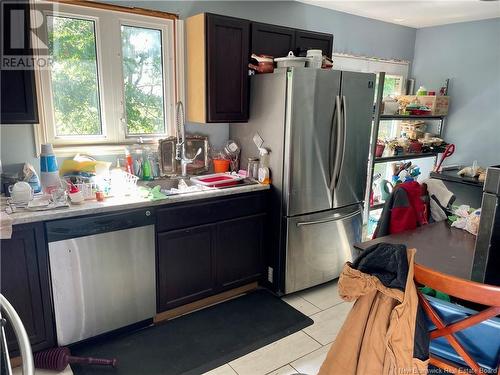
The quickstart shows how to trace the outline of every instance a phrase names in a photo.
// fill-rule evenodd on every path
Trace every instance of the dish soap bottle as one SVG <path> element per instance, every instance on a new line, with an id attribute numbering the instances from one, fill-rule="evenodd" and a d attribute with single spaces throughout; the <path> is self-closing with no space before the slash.
<path id="1" fill-rule="evenodd" d="M 258 173 L 258 179 L 259 183 L 264 184 L 270 184 L 271 182 L 269 164 L 269 150 L 268 150 L 264 148 L 259 148 L 260 155 L 260 159 Z"/>

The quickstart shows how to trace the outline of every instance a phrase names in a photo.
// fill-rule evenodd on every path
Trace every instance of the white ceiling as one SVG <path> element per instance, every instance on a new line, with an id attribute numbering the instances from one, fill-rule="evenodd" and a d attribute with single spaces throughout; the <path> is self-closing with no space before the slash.
<path id="1" fill-rule="evenodd" d="M 434 0 L 430 1 L 424 0 L 417 1 L 405 0 L 388 0 L 384 1 L 372 0 L 352 0 L 348 1 L 324 0 L 296 0 L 301 2 L 369 18 L 375 19 L 411 27 L 417 28 L 492 18 L 500 17 L 500 1 L 460 0 Z"/>

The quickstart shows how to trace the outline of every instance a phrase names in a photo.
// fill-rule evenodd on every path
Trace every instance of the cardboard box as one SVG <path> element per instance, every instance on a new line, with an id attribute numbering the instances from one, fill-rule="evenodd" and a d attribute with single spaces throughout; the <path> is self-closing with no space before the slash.
<path id="1" fill-rule="evenodd" d="M 399 98 L 405 99 L 406 101 L 413 102 L 416 98 L 421 105 L 428 106 L 431 110 L 431 114 L 437 116 L 443 116 L 448 114 L 449 102 L 449 96 L 422 96 L 408 95 L 404 95 Z"/>

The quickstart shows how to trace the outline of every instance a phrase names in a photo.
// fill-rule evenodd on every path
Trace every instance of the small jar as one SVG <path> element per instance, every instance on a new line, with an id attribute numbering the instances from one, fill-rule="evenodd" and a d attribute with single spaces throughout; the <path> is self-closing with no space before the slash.
<path id="1" fill-rule="evenodd" d="M 247 170 L 247 177 L 249 178 L 256 179 L 258 178 L 259 158 L 254 157 L 250 157 L 249 159 L 248 157 Z"/>

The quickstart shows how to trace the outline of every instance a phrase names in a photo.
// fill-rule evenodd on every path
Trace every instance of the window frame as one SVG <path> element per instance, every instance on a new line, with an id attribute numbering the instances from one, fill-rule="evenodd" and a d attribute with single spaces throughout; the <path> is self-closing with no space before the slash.
<path id="1" fill-rule="evenodd" d="M 76 0 L 74 4 L 46 1 L 36 3 L 37 9 L 43 12 L 45 16 L 49 15 L 74 18 L 94 21 L 100 106 L 102 135 L 56 136 L 55 122 L 52 102 L 51 79 L 50 70 L 36 69 L 37 91 L 40 100 L 40 123 L 35 128 L 36 147 L 38 152 L 41 143 L 53 143 L 56 153 L 61 156 L 73 155 L 77 152 L 91 153 L 97 155 L 115 154 L 123 152 L 123 145 L 138 143 L 155 143 L 159 139 L 175 133 L 175 103 L 178 99 L 178 93 L 184 91 L 184 76 L 176 59 L 178 55 L 177 46 L 184 39 L 176 33 L 176 29 L 182 28 L 182 23 L 174 14 L 145 10 L 136 8 L 130 9 L 118 6 Z M 148 28 L 161 31 L 163 78 L 163 107 L 165 123 L 165 134 L 127 134 L 126 123 L 125 95 L 123 81 L 122 49 L 121 30 L 122 25 Z M 41 41 L 47 43 L 47 26 L 38 31 L 38 36 Z"/>

